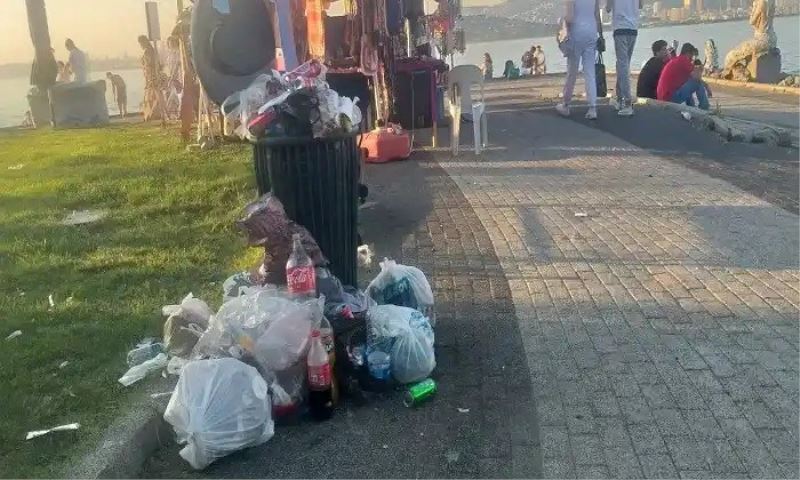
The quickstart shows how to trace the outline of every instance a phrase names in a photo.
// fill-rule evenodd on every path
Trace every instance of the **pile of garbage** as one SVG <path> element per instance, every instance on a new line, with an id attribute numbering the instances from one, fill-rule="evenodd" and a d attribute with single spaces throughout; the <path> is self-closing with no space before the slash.
<path id="1" fill-rule="evenodd" d="M 381 271 L 364 291 L 343 284 L 326 268 L 328 261 L 307 229 L 288 219 L 279 200 L 269 193 L 246 206 L 239 222 L 250 243 L 265 248 L 264 260 L 250 271 L 233 274 L 223 284 L 222 305 L 215 313 L 206 302 L 189 294 L 177 305 L 164 306 L 163 341 L 148 338 L 128 353 L 129 370 L 118 381 L 127 386 L 145 377 L 150 372 L 164 371 L 180 376 L 163 416 L 173 427 L 182 447 L 180 454 L 194 469 L 203 469 L 216 460 L 235 451 L 267 442 L 275 433 L 275 424 L 295 424 L 308 417 L 320 422 L 330 418 L 343 397 L 362 403 L 370 392 L 388 392 L 408 384 L 403 401 L 409 407 L 429 400 L 436 392 L 436 382 L 429 378 L 435 366 L 433 318 L 434 299 L 430 284 L 420 270 L 388 260 L 381 263 Z"/>
<path id="2" fill-rule="evenodd" d="M 241 138 L 253 141 L 263 137 L 308 137 L 321 138 L 358 131 L 363 116 L 357 104 L 358 100 L 340 96 L 326 83 L 326 67 L 317 60 L 312 60 L 283 75 L 276 71 L 260 75 L 245 89 L 230 96 L 220 105 L 228 123 L 235 126 L 234 133 Z"/>

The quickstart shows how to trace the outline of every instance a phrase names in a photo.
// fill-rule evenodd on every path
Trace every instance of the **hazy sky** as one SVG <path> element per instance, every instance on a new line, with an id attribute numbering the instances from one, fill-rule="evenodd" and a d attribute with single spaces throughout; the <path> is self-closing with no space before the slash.
<path id="1" fill-rule="evenodd" d="M 46 0 L 51 41 L 56 51 L 56 58 L 62 59 L 68 55 L 63 46 L 65 38 L 72 38 L 80 48 L 86 51 L 91 57 L 98 58 L 120 56 L 124 54 L 139 55 L 139 48 L 136 42 L 137 36 L 146 32 L 146 25 L 144 7 L 145 0 Z M 3 34 L 3 40 L 0 44 L 0 63 L 27 62 L 32 60 L 33 52 L 29 34 L 24 0 L 0 0 L 0 30 Z M 159 14 L 162 26 L 162 36 L 172 28 L 177 11 L 176 0 L 157 0 L 159 5 Z M 464 6 L 480 5 L 498 3 L 502 0 L 464 0 Z"/>
<path id="2" fill-rule="evenodd" d="M 91 57 L 98 58 L 120 56 L 127 52 L 131 55 L 140 55 L 140 49 L 136 41 L 137 36 L 146 32 L 144 0 L 46 0 L 48 20 L 52 44 L 56 51 L 56 58 L 63 60 L 67 55 L 64 45 L 65 38 L 72 38 L 80 48 L 86 51 Z M 3 40 L 0 44 L 0 64 L 16 62 L 28 62 L 32 60 L 33 52 L 28 27 L 24 0 L 0 0 L 0 30 L 3 34 Z M 158 0 L 160 18 L 162 26 L 162 37 L 171 30 L 174 25 L 177 9 L 176 0 Z"/>

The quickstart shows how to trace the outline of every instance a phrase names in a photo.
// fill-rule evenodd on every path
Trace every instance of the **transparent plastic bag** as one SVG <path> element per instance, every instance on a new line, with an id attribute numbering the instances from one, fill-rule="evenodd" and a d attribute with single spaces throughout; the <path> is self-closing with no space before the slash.
<path id="1" fill-rule="evenodd" d="M 241 295 L 243 289 L 253 287 L 254 285 L 251 280 L 249 272 L 239 272 L 227 278 L 223 283 L 223 303 Z"/>
<path id="2" fill-rule="evenodd" d="M 410 383 L 424 379 L 432 372 L 436 365 L 434 350 L 434 334 L 427 318 L 418 311 L 410 308 L 392 305 L 380 305 L 371 307 L 368 313 L 369 328 L 368 339 L 368 351 L 379 351 L 390 354 L 392 375 L 399 383 Z"/>
<path id="3" fill-rule="evenodd" d="M 255 136 L 248 130 L 249 123 L 269 105 L 277 104 L 285 100 L 289 93 L 287 85 L 276 71 L 266 74 L 259 75 L 248 87 L 229 96 L 221 105 L 221 109 L 229 123 L 235 126 L 234 134 L 243 139 L 254 140 Z"/>
<path id="4" fill-rule="evenodd" d="M 369 285 L 366 290 L 367 295 L 380 305 L 388 304 L 407 307 L 418 310 L 429 318 L 431 325 L 435 326 L 435 321 L 433 309 L 434 301 L 432 290 L 423 272 L 415 267 L 398 264 L 393 260 L 385 259 L 380 263 L 381 271 Z"/>
<path id="5" fill-rule="evenodd" d="M 309 346 L 309 340 L 312 328 L 320 323 L 325 298 L 319 298 L 300 303 L 286 299 L 280 299 L 285 303 L 274 313 L 267 329 L 257 339 L 254 346 L 253 353 L 259 364 L 266 370 L 274 372 L 286 370 L 306 356 Z"/>
<path id="6" fill-rule="evenodd" d="M 196 344 L 199 338 L 208 326 L 209 320 L 213 313 L 206 302 L 194 297 L 190 292 L 182 301 L 180 305 L 170 305 L 162 307 L 162 314 L 169 316 L 164 324 L 163 331 L 165 350 L 169 355 L 188 358 Z"/>
<path id="7" fill-rule="evenodd" d="M 166 368 L 168 361 L 167 355 L 163 353 L 159 353 L 158 355 L 151 359 L 130 368 L 118 381 L 124 386 L 129 386 L 146 377 L 148 373 Z"/>
<path id="8" fill-rule="evenodd" d="M 193 361 L 185 366 L 164 414 L 164 419 L 174 427 L 179 444 L 186 444 L 179 453 L 194 469 L 203 469 L 217 459 L 239 450 L 264 443 L 273 436 L 274 430 L 267 384 L 255 368 L 231 358 Z"/>

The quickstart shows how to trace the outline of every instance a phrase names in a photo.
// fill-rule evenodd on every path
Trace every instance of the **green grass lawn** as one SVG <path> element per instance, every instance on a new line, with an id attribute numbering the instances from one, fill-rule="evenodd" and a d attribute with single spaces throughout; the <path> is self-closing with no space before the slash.
<path id="1" fill-rule="evenodd" d="M 230 145 L 206 152 L 186 153 L 175 131 L 165 133 L 154 127 L 130 125 L 88 130 L 0 133 L 0 477 L 56 476 L 66 464 L 89 449 L 141 384 L 126 389 L 116 382 L 126 369 L 125 354 L 143 336 L 161 336 L 161 305 L 177 302 L 190 291 L 217 307 L 221 299 L 221 283 L 230 273 L 251 265 L 259 253 L 249 248 L 232 224 L 244 204 L 256 196 L 248 146 Z M 90 225 L 64 226 L 59 222 L 74 209 L 107 209 L 108 217 Z M 25 441 L 25 432 L 78 421 L 82 429 Z M 4 337 L 19 328 L 24 335 L 8 341 Z M 57 305 L 50 310 L 47 296 L 52 294 Z M 63 360 L 71 363 L 59 370 Z"/>

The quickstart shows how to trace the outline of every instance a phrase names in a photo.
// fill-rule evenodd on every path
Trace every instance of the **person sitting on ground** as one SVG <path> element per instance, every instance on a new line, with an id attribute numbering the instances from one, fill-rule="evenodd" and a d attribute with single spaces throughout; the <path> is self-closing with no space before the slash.
<path id="1" fill-rule="evenodd" d="M 508 60 L 505 62 L 505 66 L 503 74 L 503 78 L 510 80 L 511 79 L 515 79 L 519 78 L 520 74 L 519 68 L 517 68 L 512 60 Z"/>
<path id="2" fill-rule="evenodd" d="M 531 47 L 531 49 L 526 51 L 523 55 L 521 59 L 521 73 L 524 75 L 532 75 L 534 70 L 534 55 L 535 47 Z"/>
<path id="3" fill-rule="evenodd" d="M 641 70 L 637 82 L 637 97 L 655 99 L 657 98 L 657 86 L 663 69 L 669 59 L 668 46 L 666 40 L 658 40 L 653 43 L 651 47 L 653 55 L 645 64 Z"/>
<path id="4" fill-rule="evenodd" d="M 698 106 L 704 110 L 709 110 L 709 105 L 706 88 L 702 79 L 702 68 L 695 68 L 694 58 L 699 52 L 691 43 L 685 43 L 681 49 L 680 55 L 670 60 L 665 66 L 660 76 L 657 88 L 657 99 L 664 101 L 695 106 L 694 98 L 696 95 Z"/>
<path id="5" fill-rule="evenodd" d="M 106 75 L 111 85 L 112 95 L 116 102 L 121 117 L 124 118 L 127 116 L 127 97 L 126 84 L 121 76 L 108 71 Z"/>
<path id="6" fill-rule="evenodd" d="M 483 73 L 484 80 L 491 80 L 493 77 L 493 62 L 491 57 L 488 52 L 484 54 L 484 60 L 481 69 Z"/>
<path id="7" fill-rule="evenodd" d="M 540 44 L 535 47 L 534 60 L 534 75 L 541 75 L 546 74 L 546 57 Z"/>

